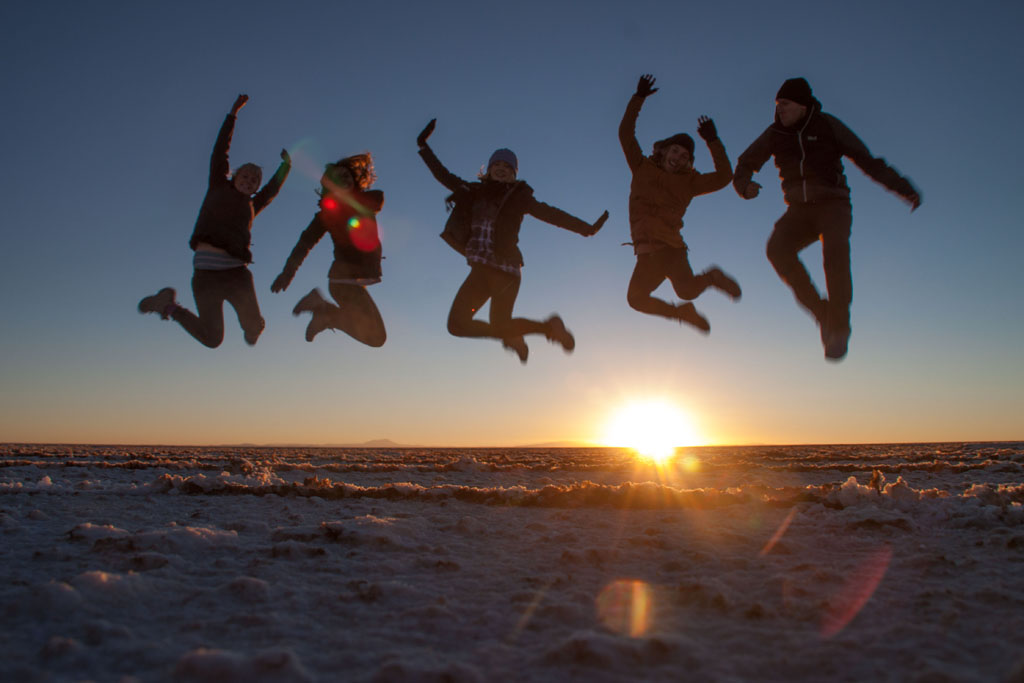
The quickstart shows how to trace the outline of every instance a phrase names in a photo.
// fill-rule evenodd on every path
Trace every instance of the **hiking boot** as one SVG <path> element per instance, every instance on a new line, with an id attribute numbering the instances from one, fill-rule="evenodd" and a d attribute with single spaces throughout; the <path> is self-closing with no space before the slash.
<path id="1" fill-rule="evenodd" d="M 704 273 L 708 278 L 711 285 L 727 294 L 735 301 L 739 300 L 741 296 L 741 289 L 737 282 L 718 267 L 714 265 Z"/>
<path id="2" fill-rule="evenodd" d="M 842 360 L 848 352 L 848 343 L 852 330 L 848 327 L 840 327 L 842 328 L 829 329 L 823 334 L 823 338 L 825 358 L 829 360 L 836 361 Z"/>
<path id="3" fill-rule="evenodd" d="M 559 343 L 567 353 L 571 353 L 575 347 L 575 340 L 573 336 L 566 328 L 563 321 L 558 315 L 554 315 L 547 320 L 548 331 L 545 334 L 546 338 L 550 341 Z"/>
<path id="4" fill-rule="evenodd" d="M 676 307 L 676 319 L 694 326 L 706 334 L 710 332 L 710 324 L 696 309 L 692 303 L 685 303 Z"/>
<path id="5" fill-rule="evenodd" d="M 326 302 L 317 288 L 314 288 L 299 300 L 293 309 L 293 315 L 296 316 L 305 311 L 314 312 L 323 306 Z"/>
<path id="6" fill-rule="evenodd" d="M 502 344 L 504 348 L 515 352 L 518 356 L 522 364 L 526 365 L 529 351 L 528 347 L 523 336 L 516 337 L 502 340 Z"/>
<path id="7" fill-rule="evenodd" d="M 307 342 L 312 342 L 317 335 L 324 330 L 330 327 L 327 315 L 315 309 L 306 330 L 305 337 Z"/>
<path id="8" fill-rule="evenodd" d="M 138 305 L 138 309 L 140 313 L 158 313 L 164 321 L 169 318 L 171 313 L 177 308 L 177 304 L 175 300 L 176 293 L 174 289 L 168 287 L 160 290 L 157 294 L 143 298 Z"/>

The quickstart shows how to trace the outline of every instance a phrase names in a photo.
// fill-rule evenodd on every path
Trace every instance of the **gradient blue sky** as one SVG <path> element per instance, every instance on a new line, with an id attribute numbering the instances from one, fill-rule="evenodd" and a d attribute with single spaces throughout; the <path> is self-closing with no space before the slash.
<path id="1" fill-rule="evenodd" d="M 806 443 L 1020 439 L 1024 409 L 1024 232 L 1020 212 L 1024 139 L 1020 134 L 1023 6 L 1018 3 L 738 2 L 721 3 L 605 2 L 274 3 L 6 2 L 0 8 L 3 149 L 0 270 L 0 441 L 146 443 L 340 443 L 382 438 L 423 445 L 513 445 L 565 439 L 598 440 L 611 415 L 627 400 L 662 396 L 687 411 L 708 443 Z M 756 178 L 765 188 L 758 200 L 743 202 L 731 188 L 693 201 L 683 229 L 695 270 L 716 262 L 742 283 L 741 303 L 709 291 L 696 303 L 713 324 L 710 336 L 629 310 L 624 295 L 635 258 L 626 246 L 629 174 L 615 134 L 625 104 L 643 72 L 655 73 L 661 90 L 646 103 L 637 128 L 642 147 L 677 131 L 694 133 L 698 114 L 713 116 L 732 162 L 772 120 L 774 93 L 785 78 L 805 75 L 823 105 L 923 190 L 924 206 L 916 212 L 846 163 L 853 194 L 854 332 L 848 358 L 839 365 L 824 362 L 816 329 L 768 264 L 763 246 L 784 205 L 771 161 Z M 520 243 L 527 263 L 516 312 L 532 318 L 559 311 L 578 339 L 572 357 L 536 337 L 525 368 L 496 342 L 452 338 L 445 332 L 446 311 L 468 268 L 440 239 L 446 193 L 416 156 L 415 135 L 434 116 L 439 120 L 431 145 L 452 171 L 470 178 L 497 146 L 511 147 L 538 198 L 591 221 L 607 208 L 612 216 L 601 233 L 589 240 L 527 218 Z M 296 166 L 278 198 L 254 223 L 252 270 L 268 327 L 255 348 L 246 347 L 229 308 L 225 343 L 217 350 L 204 349 L 175 324 L 136 313 L 138 298 L 169 285 L 191 307 L 189 236 L 204 193 L 211 146 L 230 104 L 243 91 L 251 98 L 238 120 L 231 157 L 234 166 L 250 160 L 273 172 L 282 146 L 292 151 Z M 323 163 L 367 148 L 375 154 L 384 207 L 385 281 L 371 288 L 389 330 L 387 345 L 372 350 L 339 333 L 304 342 L 305 319 L 289 314 L 296 300 L 313 286 L 324 288 L 332 251 L 327 239 L 310 254 L 287 293 L 272 295 L 268 288 L 315 209 L 317 180 Z M 697 167 L 711 170 L 708 149 L 698 141 Z M 812 246 L 803 256 L 818 276 L 821 256 Z"/>

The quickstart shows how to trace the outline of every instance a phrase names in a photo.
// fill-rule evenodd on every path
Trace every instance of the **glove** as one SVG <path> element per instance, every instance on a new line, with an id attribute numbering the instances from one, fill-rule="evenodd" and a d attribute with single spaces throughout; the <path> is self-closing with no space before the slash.
<path id="1" fill-rule="evenodd" d="M 591 231 L 587 235 L 593 235 L 597 233 L 608 219 L 609 215 L 607 209 L 595 222 L 591 227 Z"/>
<path id="2" fill-rule="evenodd" d="M 698 120 L 698 133 L 708 144 L 718 138 L 716 127 L 712 119 L 702 115 Z"/>
<path id="3" fill-rule="evenodd" d="M 653 86 L 656 79 L 650 74 L 645 74 L 640 77 L 638 83 L 635 95 L 644 98 L 658 91 L 658 88 L 654 88 Z"/>
<path id="4" fill-rule="evenodd" d="M 294 272 L 290 272 L 286 270 L 277 276 L 271 286 L 271 291 L 275 293 L 283 291 L 288 287 L 294 275 Z"/>
<path id="5" fill-rule="evenodd" d="M 912 195 L 906 197 L 907 201 L 911 204 L 911 210 L 912 212 L 921 206 L 923 200 L 919 192 L 915 191 Z"/>
<path id="6" fill-rule="evenodd" d="M 430 121 L 417 137 L 417 144 L 420 148 L 427 146 L 427 140 L 432 133 L 436 125 L 436 118 Z"/>

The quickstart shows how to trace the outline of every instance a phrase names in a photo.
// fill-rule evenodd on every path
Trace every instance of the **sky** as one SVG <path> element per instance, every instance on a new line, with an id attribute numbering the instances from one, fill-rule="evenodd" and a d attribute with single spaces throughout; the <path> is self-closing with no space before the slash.
<path id="1" fill-rule="evenodd" d="M 141 444 L 340 444 L 382 439 L 423 446 L 511 446 L 569 440 L 600 443 L 614 417 L 632 401 L 666 401 L 704 444 L 772 444 L 1021 439 L 1024 409 L 1024 232 L 1019 208 L 1024 140 L 1019 132 L 1024 60 L 1019 39 L 1024 7 L 1017 3 L 863 3 L 461 2 L 111 2 L 7 2 L 0 6 L 0 124 L 5 162 L 0 168 L 0 314 L 0 441 Z M 816 328 L 766 261 L 764 243 L 785 208 L 771 161 L 754 178 L 764 186 L 757 200 L 742 201 L 730 187 L 692 201 L 682 230 L 696 272 L 717 263 L 744 287 L 739 303 L 711 289 L 695 302 L 713 326 L 710 335 L 629 309 L 625 291 L 636 259 L 627 246 L 629 173 L 616 136 L 622 112 L 642 73 L 654 73 L 660 90 L 646 101 L 636 131 L 642 148 L 679 131 L 697 138 L 696 167 L 710 172 L 710 154 L 695 133 L 699 114 L 712 116 L 732 162 L 772 121 L 775 92 L 786 78 L 804 76 L 823 105 L 921 190 L 925 203 L 916 212 L 846 161 L 853 200 L 853 335 L 845 361 L 825 362 Z M 446 193 L 416 155 L 416 135 L 431 118 L 439 120 L 430 145 L 452 172 L 472 179 L 496 147 L 510 147 L 537 198 L 591 222 L 607 209 L 612 216 L 597 236 L 585 238 L 526 217 L 519 242 L 526 262 L 515 314 L 540 319 L 558 311 L 578 341 L 572 356 L 536 336 L 525 367 L 496 341 L 452 338 L 445 329 L 449 305 L 469 268 L 440 238 Z M 251 269 L 267 327 L 255 348 L 247 346 L 228 306 L 224 344 L 213 351 L 198 344 L 175 323 L 136 312 L 139 299 L 168 285 L 192 308 L 189 239 L 206 187 L 210 150 L 223 119 L 239 92 L 251 97 L 236 125 L 230 161 L 259 163 L 269 178 L 287 147 L 295 165 L 279 196 L 254 222 Z M 324 291 L 333 249 L 326 238 L 310 253 L 287 292 L 272 294 L 269 287 L 316 208 L 315 188 L 324 163 L 367 149 L 373 153 L 385 204 L 381 215 L 384 280 L 370 289 L 387 325 L 388 342 L 377 350 L 329 330 L 308 344 L 292 305 L 314 286 Z M 821 286 L 821 252 L 812 245 L 802 256 Z M 656 294 L 675 300 L 667 282 Z"/>

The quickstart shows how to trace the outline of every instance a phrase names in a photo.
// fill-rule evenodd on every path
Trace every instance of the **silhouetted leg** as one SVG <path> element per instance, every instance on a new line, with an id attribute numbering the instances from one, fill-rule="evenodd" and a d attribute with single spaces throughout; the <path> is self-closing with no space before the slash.
<path id="1" fill-rule="evenodd" d="M 234 308 L 246 342 L 250 346 L 256 343 L 265 326 L 265 322 L 260 313 L 252 275 L 248 268 L 237 268 L 226 271 L 222 271 L 230 280 L 228 300 Z"/>
<path id="2" fill-rule="evenodd" d="M 798 257 L 799 252 L 819 239 L 820 232 L 810 208 L 799 204 L 793 204 L 775 224 L 775 228 L 767 244 L 766 254 L 779 276 L 792 290 L 798 302 L 812 314 L 819 323 L 823 321 L 825 310 L 825 304 L 803 263 Z"/>
<path id="3" fill-rule="evenodd" d="M 170 316 L 198 341 L 209 348 L 216 348 L 222 343 L 224 331 L 222 306 L 227 294 L 223 278 L 219 277 L 221 271 L 194 270 L 191 285 L 199 316 L 184 308 L 179 306 Z"/>
<path id="4" fill-rule="evenodd" d="M 314 313 L 316 315 L 326 315 L 331 328 L 342 330 L 360 342 L 373 347 L 380 347 L 386 342 L 386 332 L 382 317 L 367 289 L 361 285 L 330 282 L 329 292 L 338 304 L 338 307 L 325 302 L 323 309 Z"/>
<path id="5" fill-rule="evenodd" d="M 675 292 L 680 298 L 688 301 L 696 298 L 706 290 L 711 284 L 711 280 L 706 274 L 694 275 L 691 266 L 688 261 L 688 251 L 686 247 L 661 250 L 669 252 L 666 256 L 665 270 Z"/>
<path id="6" fill-rule="evenodd" d="M 548 334 L 550 328 L 547 323 L 525 318 L 513 318 L 512 314 L 521 284 L 521 279 L 513 275 L 496 270 L 491 276 L 493 294 L 491 300 L 490 319 L 492 327 L 498 337 L 504 339 L 532 334 Z"/>
<path id="7" fill-rule="evenodd" d="M 627 301 L 631 308 L 643 313 L 669 318 L 674 320 L 678 319 L 677 307 L 661 299 L 651 296 L 652 292 L 663 282 L 668 275 L 663 260 L 658 258 L 658 251 L 649 253 L 638 254 L 636 264 L 630 280 L 627 292 Z"/>
<path id="8" fill-rule="evenodd" d="M 451 335 L 461 337 L 494 337 L 491 324 L 486 322 L 475 320 L 473 317 L 492 295 L 486 271 L 491 269 L 481 266 L 474 265 L 455 296 L 448 316 L 447 329 Z"/>
<path id="9" fill-rule="evenodd" d="M 852 281 L 850 257 L 850 242 L 852 219 L 852 211 L 849 202 L 835 202 L 821 207 L 823 263 L 828 293 L 828 312 L 829 326 L 837 330 L 848 330 L 850 326 L 850 307 L 852 300 Z"/>

